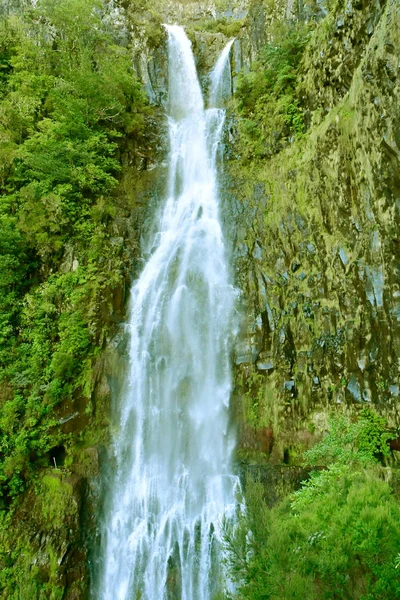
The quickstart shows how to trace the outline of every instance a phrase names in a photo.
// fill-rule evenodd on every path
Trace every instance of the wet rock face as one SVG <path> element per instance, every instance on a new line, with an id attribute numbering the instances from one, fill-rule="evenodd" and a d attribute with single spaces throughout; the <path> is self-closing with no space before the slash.
<path id="1" fill-rule="evenodd" d="M 160 0 L 158 8 L 159 27 L 163 33 L 159 44 L 152 48 L 146 43 L 144 27 L 142 38 L 136 45 L 134 62 L 137 73 L 144 83 L 151 102 L 167 109 L 168 71 L 167 37 L 161 23 L 178 23 L 184 26 L 189 37 L 192 41 L 197 70 L 203 90 L 207 91 L 209 74 L 228 40 L 238 35 L 244 20 L 249 11 L 250 0 L 224 0 L 217 2 L 213 0 L 201 3 L 197 1 L 181 3 Z"/>
<path id="2" fill-rule="evenodd" d="M 348 2 L 341 1 L 333 13 L 328 17 L 329 25 L 317 37 L 310 46 L 307 64 L 302 77 L 304 100 L 308 105 L 311 112 L 322 107 L 324 115 L 339 102 L 349 90 L 352 84 L 355 71 L 364 57 L 366 48 L 375 32 L 380 19 L 384 11 L 385 2 L 378 0 L 357 0 Z M 368 67 L 364 63 L 364 68 L 368 73 Z"/>
<path id="3" fill-rule="evenodd" d="M 245 26 L 235 41 L 233 55 L 233 67 L 234 82 L 236 79 L 236 75 L 242 71 L 247 71 L 253 62 L 257 60 L 259 52 L 273 37 L 274 29 L 283 22 L 292 23 L 323 19 L 328 13 L 328 0 L 275 0 L 271 2 L 259 0 L 254 0 L 246 2 L 242 14 L 246 17 Z"/>
<path id="4" fill-rule="evenodd" d="M 240 348 L 248 346 L 247 355 L 252 361 L 237 360 L 236 392 L 246 407 L 244 412 L 264 427 L 272 424 L 275 430 L 314 429 L 314 415 L 338 403 L 356 407 L 372 402 L 397 425 L 400 342 L 400 246 L 399 242 L 400 174 L 400 74 L 398 60 L 400 53 L 400 6 L 395 0 L 385 2 L 340 2 L 336 11 L 324 21 L 321 35 L 306 51 L 302 71 L 301 85 L 312 125 L 306 135 L 271 159 L 250 167 L 232 159 L 229 166 L 235 178 L 235 189 L 241 189 L 240 202 L 233 206 L 240 216 L 235 247 L 237 282 L 244 291 L 247 319 L 243 324 Z M 246 353 L 241 350 L 236 354 L 242 358 Z"/>

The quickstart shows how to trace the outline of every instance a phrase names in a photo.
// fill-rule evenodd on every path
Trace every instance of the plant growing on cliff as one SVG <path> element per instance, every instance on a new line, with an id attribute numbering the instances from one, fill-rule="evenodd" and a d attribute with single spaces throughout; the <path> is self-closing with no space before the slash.
<path id="1" fill-rule="evenodd" d="M 72 403 L 90 395 L 90 365 L 102 343 L 101 302 L 107 297 L 106 290 L 123 277 L 120 251 L 111 246 L 107 224 L 121 167 L 120 152 L 123 136 L 129 136 L 132 156 L 144 146 L 147 116 L 151 114 L 143 89 L 133 73 L 130 50 L 111 20 L 103 2 L 96 0 L 40 0 L 0 17 L 0 317 L 0 493 L 8 503 L 22 491 L 37 465 L 46 464 L 46 452 L 53 446 L 68 441 L 59 424 L 58 404 L 66 400 Z M 101 256 L 108 255 L 108 265 Z"/>
<path id="2" fill-rule="evenodd" d="M 308 40 L 312 24 L 284 24 L 276 28 L 272 41 L 263 48 L 249 73 L 242 73 L 238 77 L 236 100 L 239 117 L 239 130 L 241 145 L 241 153 L 250 158 L 268 156 L 278 151 L 289 138 L 303 133 L 305 127 L 299 98 L 296 94 L 296 78 L 301 59 Z"/>
<path id="3" fill-rule="evenodd" d="M 321 441 L 304 455 L 306 462 L 311 465 L 327 465 L 331 464 L 358 465 L 366 466 L 378 463 L 381 457 L 387 457 L 390 452 L 389 440 L 394 438 L 394 434 L 388 431 L 385 419 L 370 408 L 362 408 L 356 420 L 351 420 L 343 415 L 334 415 L 330 418 L 328 431 Z"/>

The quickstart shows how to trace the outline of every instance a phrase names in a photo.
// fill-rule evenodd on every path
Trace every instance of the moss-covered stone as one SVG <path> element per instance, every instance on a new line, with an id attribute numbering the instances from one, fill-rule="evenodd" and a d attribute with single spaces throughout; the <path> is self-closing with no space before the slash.
<path id="1" fill-rule="evenodd" d="M 246 297 L 247 313 L 244 329 L 252 360 L 238 362 L 236 381 L 240 404 L 247 406 L 249 393 L 252 403 L 251 418 L 259 427 L 272 426 L 276 439 L 290 431 L 308 430 L 314 416 L 338 406 L 346 406 L 354 410 L 366 403 L 375 403 L 394 426 L 398 426 L 399 328 L 398 298 L 399 294 L 399 248 L 398 241 L 400 153 L 397 118 L 400 86 L 396 58 L 400 52 L 399 4 L 391 0 L 384 5 L 354 3 L 350 10 L 338 2 L 330 16 L 319 23 L 306 50 L 298 82 L 309 111 L 311 127 L 305 135 L 268 160 L 243 161 L 238 157 L 230 161 L 229 168 L 241 198 L 240 219 L 247 218 L 247 227 L 240 226 L 236 243 L 237 280 Z M 240 140 L 233 148 L 232 158 L 240 153 Z M 345 67 L 348 74 L 345 87 L 341 73 Z M 258 391 L 253 392 L 255 378 Z"/>

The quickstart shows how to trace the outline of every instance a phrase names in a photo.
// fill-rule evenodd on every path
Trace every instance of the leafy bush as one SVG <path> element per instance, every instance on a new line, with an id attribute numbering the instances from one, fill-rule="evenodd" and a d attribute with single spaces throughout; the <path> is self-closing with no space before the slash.
<path id="1" fill-rule="evenodd" d="M 221 33 L 228 38 L 232 38 L 237 36 L 244 24 L 244 20 L 233 20 L 223 17 L 216 19 L 209 19 L 194 23 L 193 30 L 197 31 L 213 33 Z"/>
<path id="2" fill-rule="evenodd" d="M 0 213 L 0 366 L 7 365 L 13 355 L 14 340 L 13 335 L 20 306 L 20 295 L 24 288 L 24 278 L 27 272 L 26 255 L 24 244 L 24 237 L 18 229 L 16 225 L 16 219 L 10 215 Z"/>
<path id="3" fill-rule="evenodd" d="M 120 149 L 124 136 L 129 136 L 131 153 L 143 153 L 147 117 L 151 114 L 143 89 L 135 77 L 127 39 L 123 40 L 101 0 L 38 0 L 35 4 L 23 5 L 0 19 L 0 406 L 0 493 L 8 502 L 22 490 L 37 465 L 44 464 L 49 448 L 67 441 L 60 428 L 57 407 L 63 401 L 89 397 L 91 364 L 102 344 L 100 314 L 96 305 L 122 276 L 121 259 L 111 247 L 106 225 L 112 210 L 112 194 L 117 185 L 120 168 Z M 77 265 L 65 266 L 66 257 L 72 251 Z M 103 254 L 109 255 L 109 264 L 100 260 Z"/>
<path id="4" fill-rule="evenodd" d="M 371 411 L 365 410 L 356 424 L 344 419 L 335 419 L 326 438 L 308 453 L 308 460 L 320 460 L 325 457 L 330 464 L 327 470 L 315 472 L 299 490 L 272 509 L 268 509 L 263 498 L 263 487 L 249 480 L 246 487 L 246 509 L 240 508 L 235 523 L 225 523 L 225 538 L 228 565 L 231 576 L 238 586 L 233 598 L 253 600 L 263 599 L 280 600 L 324 600 L 349 598 L 360 600 L 381 600 L 400 598 L 400 575 L 397 570 L 397 558 L 400 545 L 400 507 L 387 482 L 383 481 L 376 467 L 376 454 L 386 450 L 387 438 L 383 420 Z"/>
<path id="5" fill-rule="evenodd" d="M 329 430 L 322 440 L 305 454 L 305 460 L 311 465 L 328 465 L 332 463 L 346 465 L 354 465 L 359 464 L 366 466 L 378 463 L 381 457 L 389 456 L 390 450 L 388 441 L 395 436 L 387 430 L 385 419 L 369 408 L 365 408 L 360 411 L 357 419 L 352 421 L 343 415 L 336 415 L 331 417 L 329 423 Z"/>
<path id="6" fill-rule="evenodd" d="M 305 128 L 299 99 L 296 94 L 296 77 L 304 49 L 308 41 L 312 24 L 284 24 L 274 32 L 274 39 L 263 48 L 249 73 L 241 73 L 238 77 L 237 90 L 235 96 L 239 119 L 240 153 L 245 158 L 264 157 L 277 152 L 291 137 L 302 134 Z"/>

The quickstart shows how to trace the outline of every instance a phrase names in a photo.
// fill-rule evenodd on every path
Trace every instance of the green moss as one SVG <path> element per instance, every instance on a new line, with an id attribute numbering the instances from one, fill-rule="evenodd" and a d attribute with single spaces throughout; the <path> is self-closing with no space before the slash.
<path id="1" fill-rule="evenodd" d="M 278 29 L 273 40 L 264 47 L 248 74 L 239 74 L 237 81 L 237 91 L 235 96 L 238 118 L 238 134 L 237 151 L 243 160 L 261 159 L 277 153 L 286 145 L 288 140 L 301 135 L 305 129 L 302 106 L 295 90 L 296 75 L 310 31 L 310 25 L 299 25 L 287 24 Z"/>
<path id="2" fill-rule="evenodd" d="M 275 143 L 275 153 L 266 151 L 264 130 L 269 131 L 270 118 L 278 111 L 279 97 L 261 92 L 266 81 L 256 75 L 263 72 L 258 61 L 248 79 L 245 95 L 236 97 L 237 139 L 231 150 L 229 165 L 243 220 L 247 219 L 242 241 L 248 255 L 238 260 L 240 282 L 253 315 L 263 317 L 263 345 L 260 351 L 273 359 L 274 369 L 257 388 L 245 382 L 241 391 L 244 417 L 247 423 L 271 422 L 278 438 L 286 431 L 308 430 L 312 411 L 324 414 L 333 405 L 373 402 L 397 425 L 396 401 L 388 391 L 398 376 L 392 366 L 397 361 L 396 352 L 381 350 L 397 343 L 391 322 L 394 306 L 391 294 L 397 294 L 397 287 L 392 285 L 393 256 L 399 257 L 389 239 L 396 230 L 394 211 L 399 163 L 390 150 L 382 148 L 382 130 L 394 151 L 397 120 L 392 118 L 399 83 L 394 78 L 393 48 L 398 49 L 400 38 L 397 18 L 399 10 L 393 3 L 385 9 L 375 6 L 354 9 L 350 17 L 339 2 L 332 14 L 317 25 L 308 38 L 296 71 L 294 94 L 299 100 L 308 130 L 288 143 Z M 376 307 L 371 279 L 375 272 L 384 279 L 383 308 Z M 343 64 L 337 65 L 334 60 L 340 55 L 347 57 L 346 89 L 335 79 Z M 295 383 L 293 398 L 287 394 L 284 385 L 289 379 Z M 372 37 L 364 37 L 367 23 L 375 23 Z M 254 105 L 258 102 L 261 107 L 255 120 Z M 361 33 L 356 44 L 351 41 L 356 31 Z M 247 101 L 250 111 L 243 117 Z M 238 370 L 237 381 L 241 382 L 242 373 Z M 389 38 L 393 47 L 386 46 Z"/>
<path id="3" fill-rule="evenodd" d="M 65 525 L 65 520 L 76 513 L 76 506 L 74 503 L 72 489 L 70 485 L 63 480 L 61 475 L 52 474 L 43 476 L 39 494 L 40 499 L 43 525 L 47 528 L 52 530 L 60 528 Z"/>

